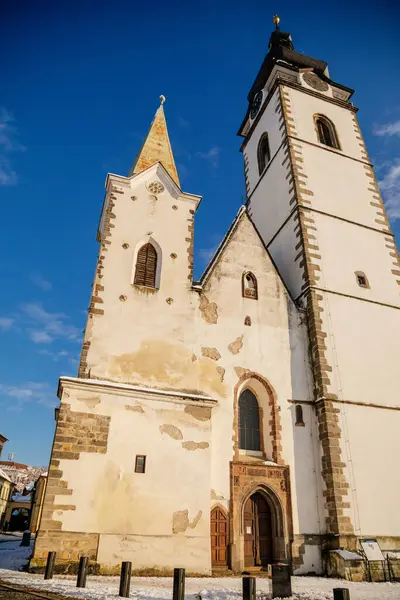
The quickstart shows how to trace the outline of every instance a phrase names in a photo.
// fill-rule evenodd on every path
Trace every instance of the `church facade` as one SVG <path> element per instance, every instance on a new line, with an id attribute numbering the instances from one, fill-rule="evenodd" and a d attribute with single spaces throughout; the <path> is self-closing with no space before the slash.
<path id="1" fill-rule="evenodd" d="M 193 282 L 194 217 L 201 197 L 181 190 L 165 120 L 163 99 L 129 176 L 109 175 L 98 233 L 99 252 L 78 376 L 60 378 L 58 393 L 60 401 L 44 506 L 31 567 L 42 568 L 51 549 L 65 565 L 75 565 L 84 554 L 104 573 L 116 573 L 122 560 L 131 560 L 136 573 L 169 573 L 177 565 L 194 574 L 209 574 L 214 570 L 258 570 L 276 562 L 289 562 L 296 574 L 332 572 L 329 557 L 336 549 L 358 550 L 360 537 L 376 537 L 384 550 L 400 549 L 400 516 L 397 509 L 400 486 L 399 455 L 400 402 L 397 377 L 400 352 L 399 256 L 351 99 L 353 90 L 331 80 L 326 62 L 295 52 L 290 35 L 277 28 L 271 35 L 269 50 L 249 93 L 249 108 L 241 126 L 247 197 L 199 282 Z"/>

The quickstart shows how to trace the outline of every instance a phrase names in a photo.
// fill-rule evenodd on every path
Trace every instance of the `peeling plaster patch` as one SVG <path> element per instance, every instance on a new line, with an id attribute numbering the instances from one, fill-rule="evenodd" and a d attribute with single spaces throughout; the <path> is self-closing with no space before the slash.
<path id="1" fill-rule="evenodd" d="M 159 428 L 160 432 L 168 435 L 172 438 L 176 440 L 182 440 L 183 438 L 182 432 L 176 427 L 172 425 L 166 424 L 162 425 L 160 425 Z"/>
<path id="2" fill-rule="evenodd" d="M 193 353 L 191 358 L 192 362 L 198 361 L 197 360 L 197 356 L 194 354 Z"/>
<path id="3" fill-rule="evenodd" d="M 183 511 L 178 511 L 173 513 L 173 523 L 172 530 L 174 534 L 185 532 L 188 528 L 194 529 L 197 525 L 202 515 L 202 511 L 199 510 L 193 520 L 189 522 L 189 513 L 188 509 Z"/>
<path id="4" fill-rule="evenodd" d="M 240 378 L 247 373 L 250 372 L 249 369 L 244 368 L 240 367 L 234 367 L 234 370 L 237 376 Z"/>
<path id="5" fill-rule="evenodd" d="M 184 411 L 192 416 L 196 419 L 200 421 L 207 421 L 211 419 L 211 408 L 205 407 L 200 407 L 189 405 L 185 407 Z"/>
<path id="6" fill-rule="evenodd" d="M 205 442 L 199 442 L 189 441 L 187 442 L 182 442 L 182 447 L 190 451 L 193 451 L 199 449 L 205 449 L 209 447 L 209 443 Z"/>
<path id="7" fill-rule="evenodd" d="M 207 357 L 213 360 L 218 361 L 221 357 L 221 356 L 217 349 L 215 348 L 206 347 L 202 347 L 201 350 L 202 356 Z"/>
<path id="8" fill-rule="evenodd" d="M 228 345 L 228 350 L 233 354 L 238 354 L 242 348 L 243 344 L 243 334 L 239 337 L 235 339 L 232 343 Z"/>
<path id="9" fill-rule="evenodd" d="M 88 398 L 78 398 L 78 401 L 82 402 L 89 408 L 94 408 L 101 402 L 100 397 L 92 397 Z"/>
<path id="10" fill-rule="evenodd" d="M 131 406 L 133 405 L 125 405 L 125 409 L 126 409 L 130 411 L 141 413 L 143 413 L 145 412 L 141 405 L 137 405 Z"/>
<path id="11" fill-rule="evenodd" d="M 216 324 L 218 320 L 217 304 L 214 302 L 210 303 L 207 297 L 204 294 L 200 299 L 200 310 L 202 314 L 202 318 L 207 322 L 211 324 Z"/>
<path id="12" fill-rule="evenodd" d="M 211 499 L 214 500 L 223 500 L 225 499 L 223 495 L 217 495 L 215 490 L 213 489 L 211 489 Z"/>
<path id="13" fill-rule="evenodd" d="M 220 375 L 221 381 L 222 382 L 224 381 L 225 369 L 219 366 L 220 367 L 216 367 L 216 370 L 219 375 Z"/>

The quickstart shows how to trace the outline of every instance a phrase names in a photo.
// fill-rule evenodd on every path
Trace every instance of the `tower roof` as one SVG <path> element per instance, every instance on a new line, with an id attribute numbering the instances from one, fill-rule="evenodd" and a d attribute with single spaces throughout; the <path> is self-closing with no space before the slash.
<path id="1" fill-rule="evenodd" d="M 176 184 L 180 187 L 179 179 L 170 143 L 163 105 L 165 100 L 164 96 L 160 96 L 161 103 L 156 112 L 145 140 L 135 160 L 129 173 L 130 176 L 141 172 L 153 164 L 160 161 Z"/>

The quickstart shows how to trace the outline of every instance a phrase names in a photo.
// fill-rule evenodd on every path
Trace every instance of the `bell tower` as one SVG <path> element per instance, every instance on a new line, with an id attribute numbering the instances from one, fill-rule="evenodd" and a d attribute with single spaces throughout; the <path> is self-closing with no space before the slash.
<path id="1" fill-rule="evenodd" d="M 269 49 L 248 95 L 248 109 L 239 131 L 244 159 L 248 211 L 279 271 L 299 307 L 304 309 L 308 324 L 310 357 L 314 378 L 314 405 L 317 418 L 325 505 L 326 535 L 331 547 L 357 547 L 356 537 L 365 535 L 377 537 L 383 548 L 388 535 L 400 542 L 400 517 L 396 508 L 400 477 L 396 459 L 399 453 L 400 402 L 398 388 L 398 369 L 400 353 L 400 264 L 397 248 L 368 153 L 357 120 L 357 109 L 351 101 L 354 90 L 332 79 L 326 62 L 297 52 L 290 34 L 280 30 L 279 17 L 274 17 L 275 29 L 270 37 Z M 371 493 L 371 476 L 375 493 Z"/>

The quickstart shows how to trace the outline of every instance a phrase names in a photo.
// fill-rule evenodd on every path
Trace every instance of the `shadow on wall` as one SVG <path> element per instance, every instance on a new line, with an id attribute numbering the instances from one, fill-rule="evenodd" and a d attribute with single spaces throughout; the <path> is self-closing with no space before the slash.
<path id="1" fill-rule="evenodd" d="M 320 535 L 324 529 L 323 516 L 319 499 L 322 493 L 320 473 L 321 467 L 319 456 L 318 428 L 314 407 L 306 403 L 302 404 L 288 403 L 287 409 L 290 413 L 292 426 L 293 448 L 293 463 L 291 467 L 291 480 L 295 487 L 295 493 L 292 493 L 292 512 L 297 515 L 299 534 L 295 534 L 292 549 L 293 569 L 298 573 L 320 574 L 322 570 L 322 565 L 319 547 L 320 543 Z M 309 356 L 309 347 L 308 334 L 305 320 L 288 299 L 289 331 L 289 337 L 291 352 L 291 370 L 292 400 L 313 400 L 313 376 Z M 306 547 L 317 546 L 318 550 L 314 550 L 305 564 Z"/>

